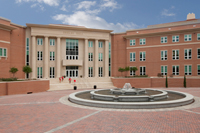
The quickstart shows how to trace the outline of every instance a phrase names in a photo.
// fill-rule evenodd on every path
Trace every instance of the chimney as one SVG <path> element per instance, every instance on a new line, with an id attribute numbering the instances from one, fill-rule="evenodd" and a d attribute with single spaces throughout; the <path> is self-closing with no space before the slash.
<path id="1" fill-rule="evenodd" d="M 189 13 L 187 16 L 187 20 L 190 20 L 195 19 L 195 14 L 193 13 Z"/>

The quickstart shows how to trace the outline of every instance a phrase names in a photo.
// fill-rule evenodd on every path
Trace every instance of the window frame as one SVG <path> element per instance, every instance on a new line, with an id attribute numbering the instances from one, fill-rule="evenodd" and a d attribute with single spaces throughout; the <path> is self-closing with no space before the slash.
<path id="1" fill-rule="evenodd" d="M 99 43 L 99 48 L 103 48 L 103 42 L 101 41 L 97 42 Z"/>
<path id="2" fill-rule="evenodd" d="M 168 71 L 168 66 L 166 65 L 161 65 L 161 74 L 163 75 L 167 75 Z M 162 69 L 163 67 L 163 71 L 162 73 Z M 165 70 L 166 70 L 166 71 L 165 72 Z"/>
<path id="3" fill-rule="evenodd" d="M 93 77 L 93 67 L 88 67 L 88 77 Z"/>
<path id="4" fill-rule="evenodd" d="M 197 33 L 197 39 L 199 42 L 200 38 L 200 33 Z M 199 37 L 198 38 L 198 36 L 199 36 Z"/>
<path id="5" fill-rule="evenodd" d="M 160 42 L 162 43 L 167 43 L 168 41 L 168 37 L 166 36 L 162 36 Z M 163 42 L 162 41 L 163 39 Z M 164 42 L 164 41 L 165 41 L 166 42 Z"/>
<path id="6" fill-rule="evenodd" d="M 139 55 L 140 54 L 139 56 L 140 58 L 140 61 L 146 61 L 146 51 L 140 51 Z M 141 54 L 142 56 L 143 57 L 140 56 Z"/>
<path id="7" fill-rule="evenodd" d="M 197 76 L 199 76 L 200 74 L 200 68 L 198 72 L 198 68 L 200 67 L 200 64 L 197 64 Z"/>
<path id="8" fill-rule="evenodd" d="M 200 48 L 197 48 L 197 59 L 200 59 Z"/>
<path id="9" fill-rule="evenodd" d="M 192 75 L 192 65 L 185 65 L 184 66 L 184 74 L 187 75 Z M 191 72 L 189 71 L 189 67 L 191 67 Z M 187 66 L 187 72 L 186 70 L 186 66 Z"/>
<path id="10" fill-rule="evenodd" d="M 192 41 L 192 34 L 184 34 L 184 42 L 191 41 Z M 191 40 L 189 40 L 188 41 L 188 36 L 191 35 Z M 185 37 L 186 35 L 187 37 Z M 186 38 L 187 38 L 187 39 L 186 40 Z"/>
<path id="11" fill-rule="evenodd" d="M 129 75 L 131 76 L 135 76 L 135 72 L 133 71 L 129 71 Z M 130 66 L 130 68 L 137 67 L 135 66 Z"/>
<path id="12" fill-rule="evenodd" d="M 50 67 L 49 71 L 50 70 L 49 76 L 50 74 L 50 78 L 55 78 L 55 67 Z"/>
<path id="13" fill-rule="evenodd" d="M 180 37 L 179 36 L 180 35 L 173 35 L 172 37 L 172 41 L 173 43 L 178 42 L 179 42 Z M 174 40 L 173 42 L 173 37 L 175 37 L 175 40 L 175 42 Z M 178 36 L 178 40 L 179 41 L 176 41 L 177 39 Z"/>
<path id="14" fill-rule="evenodd" d="M 88 53 L 88 61 L 93 61 L 93 53 Z"/>
<path id="15" fill-rule="evenodd" d="M 8 52 L 7 48 L 0 47 L 1 50 L 2 48 L 2 55 L 0 55 L 0 59 L 2 57 L 6 57 L 7 59 L 8 55 L 7 57 L 8 53 Z M 5 52 L 5 51 L 6 51 L 7 52 Z M 6 56 L 5 54 L 6 53 Z"/>
<path id="16" fill-rule="evenodd" d="M 50 51 L 50 61 L 54 61 L 55 59 L 55 52 L 54 51 Z M 53 55 L 52 56 L 52 54 L 53 54 Z"/>
<path id="17" fill-rule="evenodd" d="M 38 61 L 42 61 L 43 59 L 43 51 L 37 51 L 37 59 Z"/>
<path id="18" fill-rule="evenodd" d="M 37 38 L 37 45 L 43 45 L 43 38 Z"/>
<path id="19" fill-rule="evenodd" d="M 131 39 L 130 42 L 130 46 L 135 46 L 136 44 L 136 39 Z"/>
<path id="20" fill-rule="evenodd" d="M 160 53 L 161 54 L 160 58 L 161 57 L 161 61 L 166 61 L 168 59 L 168 51 L 167 50 L 161 50 Z M 166 51 L 166 57 L 165 57 L 165 51 Z M 163 52 L 163 55 L 162 55 L 162 52 Z M 163 56 L 163 57 L 162 57 Z"/>
<path id="21" fill-rule="evenodd" d="M 187 60 L 192 59 L 192 48 L 186 48 L 188 49 L 184 49 L 184 59 Z M 185 50 L 187 50 L 187 57 L 185 54 Z M 189 50 L 191 50 L 191 55 L 189 55 Z"/>
<path id="22" fill-rule="evenodd" d="M 43 68 L 41 67 L 37 67 L 37 78 L 43 78 Z"/>
<path id="23" fill-rule="evenodd" d="M 93 47 L 93 41 L 88 41 L 88 47 Z"/>
<path id="24" fill-rule="evenodd" d="M 99 67 L 99 73 L 98 71 L 99 75 L 98 73 L 99 77 L 103 77 L 103 67 Z"/>
<path id="25" fill-rule="evenodd" d="M 180 66 L 178 65 L 172 65 L 172 74 L 175 75 L 179 75 L 180 70 Z M 175 67 L 175 72 L 173 68 L 173 67 Z M 177 73 L 177 69 L 178 67 L 178 71 Z"/>
<path id="26" fill-rule="evenodd" d="M 141 38 L 140 41 L 140 45 L 146 45 L 146 38 Z"/>
<path id="27" fill-rule="evenodd" d="M 103 61 L 103 53 L 99 53 L 99 61 Z"/>
<path id="28" fill-rule="evenodd" d="M 132 62 L 135 62 L 136 54 L 136 52 L 130 52 L 129 57 L 130 55 L 130 60 L 128 61 Z M 133 55 L 135 55 L 135 59 L 134 56 Z M 132 54 L 132 58 L 131 56 Z"/>
<path id="29" fill-rule="evenodd" d="M 180 50 L 178 49 L 173 49 L 172 52 L 172 60 L 179 60 Z M 175 51 L 175 56 L 173 55 L 173 51 Z M 177 50 L 178 52 L 178 57 L 177 54 Z"/>
<path id="30" fill-rule="evenodd" d="M 140 75 L 146 75 L 146 66 L 140 66 Z M 141 72 L 141 68 L 142 68 L 142 72 Z M 144 68 L 145 68 L 145 69 Z M 144 70 L 145 70 L 145 71 Z"/>
<path id="31" fill-rule="evenodd" d="M 50 39 L 49 44 L 50 42 L 50 46 L 55 46 L 55 39 Z"/>

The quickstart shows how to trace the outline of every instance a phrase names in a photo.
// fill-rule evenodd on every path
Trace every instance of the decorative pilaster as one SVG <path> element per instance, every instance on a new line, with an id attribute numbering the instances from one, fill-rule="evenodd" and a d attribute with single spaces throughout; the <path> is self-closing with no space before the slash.
<path id="1" fill-rule="evenodd" d="M 105 42 L 105 53 L 104 51 L 105 55 L 105 64 L 104 69 L 105 69 L 104 73 L 105 75 L 103 76 L 108 77 L 109 77 L 109 43 L 107 39 Z"/>
<path id="2" fill-rule="evenodd" d="M 45 36 L 45 40 L 44 51 L 44 78 L 49 78 L 48 74 L 49 75 L 48 73 L 49 71 L 48 72 L 49 68 L 49 56 L 48 43 L 48 38 L 49 37 Z"/>
<path id="3" fill-rule="evenodd" d="M 32 79 L 37 77 L 36 76 L 37 71 L 35 70 L 37 70 L 36 67 L 36 37 L 34 36 L 32 36 L 32 45 L 31 43 L 32 47 L 32 53 L 31 51 L 32 55 L 32 59 L 31 57 L 32 61 L 32 66 L 31 64 L 32 68 L 32 74 L 31 72 L 32 76 L 31 77 Z"/>
<path id="4" fill-rule="evenodd" d="M 57 50 L 56 54 L 57 52 L 56 56 L 56 60 L 57 68 L 56 67 L 57 73 L 57 77 L 56 75 L 57 78 L 61 77 L 60 73 L 61 69 L 60 54 L 61 53 L 60 48 L 60 37 L 57 37 Z"/>
<path id="5" fill-rule="evenodd" d="M 95 43 L 95 49 L 94 53 L 95 57 L 94 55 L 95 69 L 94 67 L 95 73 L 95 78 L 99 77 L 98 74 L 98 61 L 99 63 L 98 56 L 98 41 L 96 38 Z"/>
<path id="6" fill-rule="evenodd" d="M 85 71 L 84 76 L 86 79 L 88 76 L 88 39 L 85 39 L 85 49 L 84 62 L 84 73 Z"/>

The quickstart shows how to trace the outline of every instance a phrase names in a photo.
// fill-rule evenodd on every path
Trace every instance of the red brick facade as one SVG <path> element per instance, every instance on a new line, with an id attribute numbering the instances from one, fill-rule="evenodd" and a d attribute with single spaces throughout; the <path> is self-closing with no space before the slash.
<path id="1" fill-rule="evenodd" d="M 0 60 L 0 78 L 8 78 L 12 77 L 12 75 L 9 71 L 11 67 L 15 67 L 18 68 L 18 72 L 14 75 L 18 78 L 25 78 L 25 74 L 23 73 L 22 68 L 25 64 L 25 28 L 21 26 L 11 23 L 10 20 L 0 18 L 0 48 L 8 49 L 7 50 L 7 57 L 1 57 Z"/>

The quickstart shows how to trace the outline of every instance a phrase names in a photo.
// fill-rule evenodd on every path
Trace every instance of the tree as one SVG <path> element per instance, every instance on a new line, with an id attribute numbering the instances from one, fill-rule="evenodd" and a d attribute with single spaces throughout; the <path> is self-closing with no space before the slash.
<path id="1" fill-rule="evenodd" d="M 15 73 L 19 70 L 17 68 L 13 67 L 11 69 L 10 67 L 9 73 L 10 71 L 13 75 L 13 79 L 15 77 Z"/>
<path id="2" fill-rule="evenodd" d="M 184 74 L 184 82 L 183 82 L 185 89 L 186 87 L 186 76 Z"/>
<path id="3" fill-rule="evenodd" d="M 122 72 L 124 72 L 124 68 L 119 67 L 118 70 L 120 73 L 121 71 L 121 75 L 122 77 Z"/>
<path id="4" fill-rule="evenodd" d="M 139 69 L 136 67 L 130 67 L 130 71 L 133 71 L 134 73 Z"/>
<path id="5" fill-rule="evenodd" d="M 32 72 L 32 68 L 29 66 L 24 66 L 23 68 L 23 72 L 26 74 L 28 74 Z"/>
<path id="6" fill-rule="evenodd" d="M 129 67 L 125 67 L 124 71 L 126 71 L 126 75 L 127 77 L 127 72 L 131 69 Z"/>
<path id="7" fill-rule="evenodd" d="M 165 85 L 167 89 L 168 87 L 168 83 L 167 74 L 166 77 L 166 82 Z"/>

